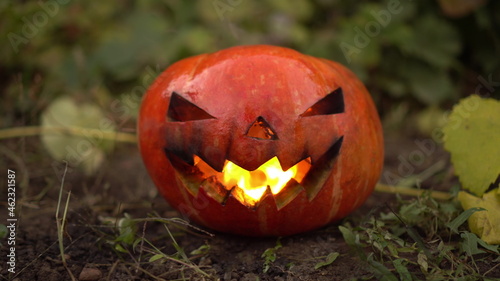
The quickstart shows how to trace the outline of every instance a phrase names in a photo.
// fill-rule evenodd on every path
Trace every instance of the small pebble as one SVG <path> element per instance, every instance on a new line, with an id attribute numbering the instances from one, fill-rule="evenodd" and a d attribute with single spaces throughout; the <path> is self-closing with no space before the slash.
<path id="1" fill-rule="evenodd" d="M 81 272 L 79 276 L 79 280 L 82 281 L 92 281 L 100 279 L 102 277 L 102 273 L 99 269 L 95 268 L 89 268 L 85 267 Z"/>

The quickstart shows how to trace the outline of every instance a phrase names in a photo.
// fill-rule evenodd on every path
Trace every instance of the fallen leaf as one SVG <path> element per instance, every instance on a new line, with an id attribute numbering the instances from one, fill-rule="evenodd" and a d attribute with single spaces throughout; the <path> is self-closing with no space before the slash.
<path id="1" fill-rule="evenodd" d="M 331 264 L 337 259 L 340 254 L 341 253 L 335 252 L 333 252 L 329 254 L 324 261 L 320 262 L 317 263 L 314 268 L 316 269 L 316 270 L 320 268 Z"/>
<path id="2" fill-rule="evenodd" d="M 115 131 L 115 125 L 106 117 L 101 109 L 97 105 L 84 103 L 78 104 L 73 98 L 67 97 L 62 97 L 52 102 L 49 106 L 42 114 L 41 118 L 42 134 L 41 138 L 44 146 L 52 157 L 59 161 L 67 161 L 70 166 L 81 168 L 86 174 L 91 174 L 95 172 L 105 160 L 105 152 L 110 150 L 113 146 L 113 142 L 104 138 L 104 132 Z M 78 128 L 83 136 L 76 136 L 63 132 L 57 132 L 46 130 L 53 128 Z"/>
<path id="3" fill-rule="evenodd" d="M 476 95 L 473 95 L 462 100 L 453 109 L 443 130 L 444 134 L 444 147 L 451 153 L 451 159 L 457 175 L 464 189 L 469 190 L 477 196 L 481 196 L 496 181 L 500 174 L 500 101 L 492 99 L 484 99 Z"/>
<path id="4" fill-rule="evenodd" d="M 460 247 L 464 251 L 470 256 L 474 255 L 479 254 L 485 253 L 486 252 L 478 247 L 481 246 L 485 249 L 489 250 L 498 254 L 499 253 L 498 248 L 498 246 L 488 244 L 476 236 L 476 234 L 468 232 L 462 232 L 460 235 L 463 240 Z"/>
<path id="5" fill-rule="evenodd" d="M 470 230 L 481 238 L 481 239 L 489 244 L 500 244 L 500 194 L 498 194 L 498 188 L 485 194 L 480 198 L 463 191 L 459 192 L 458 198 L 465 211 L 472 208 L 483 208 L 484 210 L 473 213 L 468 220 Z"/>

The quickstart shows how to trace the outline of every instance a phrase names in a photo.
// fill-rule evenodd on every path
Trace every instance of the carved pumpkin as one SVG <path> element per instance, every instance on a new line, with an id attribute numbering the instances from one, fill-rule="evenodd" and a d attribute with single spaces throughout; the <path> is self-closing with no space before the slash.
<path id="1" fill-rule="evenodd" d="M 380 175 L 383 161 L 383 142 L 380 121 L 371 98 L 363 85 L 349 70 L 335 62 L 304 55 L 290 49 L 274 46 L 258 45 L 233 47 L 211 54 L 205 54 L 184 59 L 172 65 L 163 72 L 149 89 L 142 102 L 138 125 L 140 149 L 146 168 L 162 195 L 177 209 L 189 219 L 218 231 L 255 236 L 275 236 L 288 235 L 314 229 L 344 217 L 362 204 L 372 191 Z"/>

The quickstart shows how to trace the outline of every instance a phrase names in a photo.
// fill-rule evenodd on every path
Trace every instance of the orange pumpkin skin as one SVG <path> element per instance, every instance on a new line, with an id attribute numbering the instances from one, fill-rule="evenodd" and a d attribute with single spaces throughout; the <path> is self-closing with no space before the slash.
<path id="1" fill-rule="evenodd" d="M 343 218 L 362 204 L 371 193 L 381 173 L 383 162 L 383 139 L 380 121 L 371 97 L 362 83 L 348 70 L 336 62 L 304 55 L 293 50 L 275 46 L 257 45 L 234 47 L 210 54 L 204 54 L 184 59 L 168 67 L 156 80 L 143 98 L 138 121 L 139 145 L 144 163 L 156 186 L 169 203 L 188 219 L 218 231 L 251 236 L 284 236 L 311 230 Z M 255 169 L 276 155 L 285 171 L 304 158 L 310 157 L 313 167 L 340 139 L 340 147 L 328 165 L 322 164 L 320 174 L 321 179 L 292 192 L 284 192 L 284 203 L 269 191 L 254 208 L 247 207 L 230 195 L 222 203 L 203 187 L 194 192 L 186 186 L 185 175 L 174 166 L 169 155 L 176 154 L 181 161 L 196 154 L 213 167 L 220 170 L 227 159 L 247 170 Z M 183 99 L 197 106 L 211 117 L 198 120 L 169 120 L 166 115 L 174 92 Z M 305 111 L 320 100 L 339 88 L 342 92 L 344 107 L 341 113 L 310 116 L 302 115 Z M 278 139 L 266 140 L 250 137 L 246 134 L 253 122 L 260 117 L 264 118 L 276 134 Z"/>

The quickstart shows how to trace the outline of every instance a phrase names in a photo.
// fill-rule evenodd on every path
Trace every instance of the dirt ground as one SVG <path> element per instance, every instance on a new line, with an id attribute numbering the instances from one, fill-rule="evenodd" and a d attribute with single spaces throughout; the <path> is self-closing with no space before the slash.
<path id="1" fill-rule="evenodd" d="M 373 275 L 367 266 L 350 249 L 343 239 L 336 223 L 315 231 L 280 239 L 282 246 L 277 252 L 276 259 L 270 266 L 267 272 L 263 273 L 264 260 L 261 256 L 265 250 L 276 246 L 277 238 L 248 238 L 209 232 L 213 235 L 190 228 L 187 232 L 173 225 L 168 226 L 181 248 L 187 253 L 209 244 L 208 254 L 198 256 L 194 255 L 193 262 L 211 278 L 172 259 L 153 262 L 141 260 L 140 245 L 135 248 L 137 252 L 123 253 L 113 250 L 113 241 L 108 240 L 114 233 L 112 225 L 105 223 L 115 218 L 123 218 L 125 213 L 134 218 L 144 218 L 153 213 L 169 218 L 179 216 L 159 195 L 147 175 L 136 147 L 128 144 L 120 144 L 102 169 L 95 176 L 87 177 L 76 170 L 68 171 L 63 189 L 71 192 L 64 243 L 64 251 L 69 269 L 78 280 L 266 280 L 327 280 L 372 279 Z M 0 144 L 3 152 L 8 151 L 1 166 L 16 170 L 19 184 L 17 191 L 16 274 L 8 274 L 6 262 L 7 245 L 3 240 L 1 245 L 0 268 L 1 279 L 12 280 L 71 280 L 68 272 L 61 262 L 55 217 L 60 181 L 52 166 L 53 162 L 44 150 L 37 137 L 5 141 Z M 160 222 L 139 223 L 138 232 L 167 254 L 174 254 L 176 250 L 164 226 Z M 414 142 L 388 139 L 386 143 L 386 169 L 396 169 L 398 164 L 398 155 L 405 154 L 416 148 Z M 394 195 L 375 192 L 362 207 L 350 215 L 348 219 L 354 221 L 362 219 L 372 210 L 378 210 L 383 201 L 391 204 L 396 201 Z M 339 252 L 340 256 L 332 264 L 316 269 L 317 257 L 323 257 L 333 252 Z M 438 152 L 415 170 L 423 170 L 438 159 L 448 161 L 446 152 Z M 6 202 L 2 191 L 0 222 L 4 223 L 7 219 Z M 500 277 L 500 269 L 490 275 Z M 22 177 L 30 178 L 24 187 Z"/>

